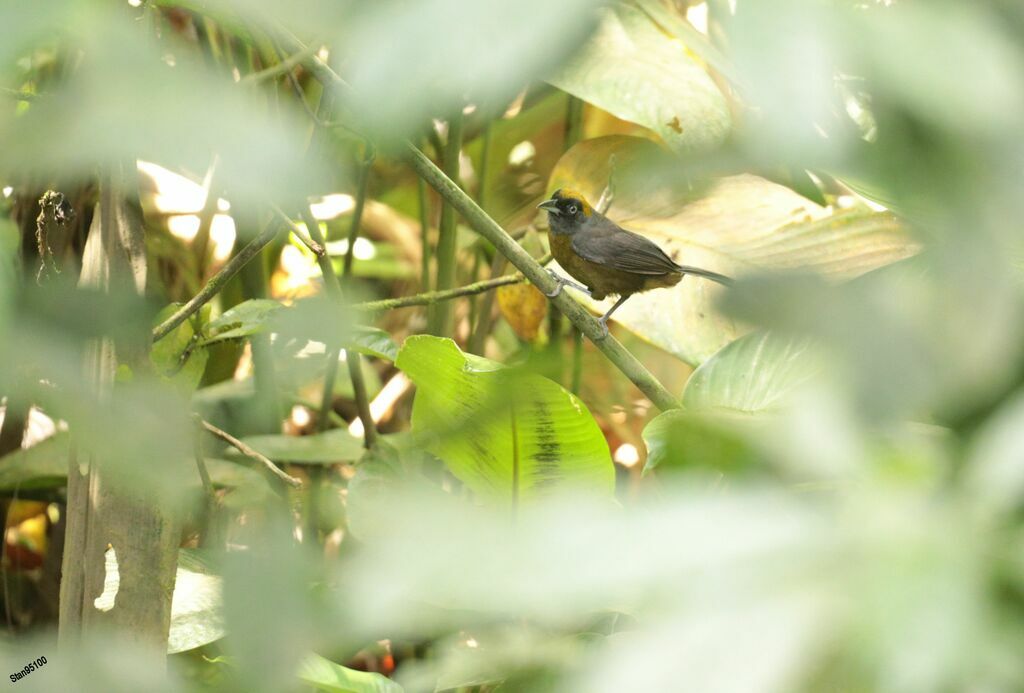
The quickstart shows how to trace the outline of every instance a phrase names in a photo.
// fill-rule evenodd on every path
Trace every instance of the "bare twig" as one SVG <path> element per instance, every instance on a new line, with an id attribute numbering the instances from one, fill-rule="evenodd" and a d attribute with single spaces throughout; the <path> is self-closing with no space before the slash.
<path id="1" fill-rule="evenodd" d="M 312 44 L 285 58 L 276 64 L 260 71 L 246 75 L 241 79 L 239 83 L 249 85 L 265 81 L 274 79 L 289 72 L 315 55 L 320 47 L 318 44 Z"/>
<path id="2" fill-rule="evenodd" d="M 232 435 L 208 422 L 200 419 L 200 423 L 203 429 L 232 446 L 242 454 L 256 461 L 277 478 L 290 486 L 295 487 L 301 486 L 300 480 L 289 475 L 268 458 Z"/>

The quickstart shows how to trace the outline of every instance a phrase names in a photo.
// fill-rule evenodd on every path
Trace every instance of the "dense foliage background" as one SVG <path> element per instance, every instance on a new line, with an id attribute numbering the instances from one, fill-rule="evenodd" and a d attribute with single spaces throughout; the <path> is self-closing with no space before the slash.
<path id="1" fill-rule="evenodd" d="M 5 530 L 0 557 L 0 673 L 8 677 L 44 655 L 48 661 L 12 684 L 24 690 L 465 691 L 1014 691 L 1023 689 L 1024 321 L 1019 220 L 1024 217 L 1024 7 L 1012 0 L 705 0 L 527 0 L 91 2 L 0 0 L 0 508 Z M 536 288 L 550 262 L 540 201 L 558 187 L 578 190 L 616 221 L 655 240 L 679 261 L 738 278 L 729 290 L 695 278 L 632 299 L 615 315 L 609 340 L 593 342 L 595 323 L 564 296 L 556 307 Z"/>

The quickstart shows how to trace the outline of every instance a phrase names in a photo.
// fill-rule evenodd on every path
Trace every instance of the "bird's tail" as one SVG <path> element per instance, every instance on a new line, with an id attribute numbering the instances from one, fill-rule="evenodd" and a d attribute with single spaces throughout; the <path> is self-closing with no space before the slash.
<path id="1" fill-rule="evenodd" d="M 730 286 L 734 284 L 734 279 L 721 274 L 691 266 L 677 265 L 678 271 L 685 275 L 689 274 L 692 275 L 702 277 L 726 286 Z"/>

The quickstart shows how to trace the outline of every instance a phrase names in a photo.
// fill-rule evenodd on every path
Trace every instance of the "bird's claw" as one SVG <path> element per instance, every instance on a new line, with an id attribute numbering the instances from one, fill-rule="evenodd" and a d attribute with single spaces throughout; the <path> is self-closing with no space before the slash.
<path id="1" fill-rule="evenodd" d="M 548 272 L 552 278 L 556 283 L 555 289 L 551 292 L 541 292 L 549 298 L 554 298 L 559 295 L 564 287 L 569 286 L 591 296 L 591 292 L 585 287 L 577 283 L 562 277 L 553 270 L 549 269 Z"/>
<path id="2" fill-rule="evenodd" d="M 597 341 L 601 341 L 605 339 L 609 336 L 609 330 L 606 318 L 599 318 L 598 320 L 601 330 L 601 334 L 597 337 Z"/>

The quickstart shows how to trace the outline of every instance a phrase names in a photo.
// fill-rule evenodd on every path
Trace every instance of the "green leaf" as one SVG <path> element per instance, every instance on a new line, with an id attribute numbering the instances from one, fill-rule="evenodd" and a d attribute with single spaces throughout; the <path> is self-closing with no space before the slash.
<path id="1" fill-rule="evenodd" d="M 268 299 L 250 299 L 231 308 L 207 325 L 207 337 L 201 344 L 207 345 L 222 341 L 247 337 L 266 331 L 270 322 L 284 306 L 279 302 Z"/>
<path id="2" fill-rule="evenodd" d="M 727 101 L 707 73 L 686 51 L 686 47 L 661 31 L 648 15 L 633 6 L 617 4 L 602 11 L 603 19 L 600 29 L 576 56 L 548 80 L 552 84 L 625 120 L 645 126 L 657 133 L 671 148 L 678 150 L 708 150 L 724 141 L 732 125 Z"/>
<path id="3" fill-rule="evenodd" d="M 69 466 L 69 434 L 65 431 L 59 431 L 52 436 L 28 448 L 13 451 L 0 458 L 0 492 L 8 492 L 58 488 L 65 485 Z"/>
<path id="4" fill-rule="evenodd" d="M 454 475 L 479 496 L 506 505 L 566 488 L 580 488 L 610 495 L 614 488 L 614 472 L 604 435 L 582 402 L 556 383 L 533 373 L 521 372 L 486 359 L 461 352 L 452 340 L 429 336 L 416 336 L 406 339 L 395 363 L 418 386 L 412 413 L 412 432 L 430 436 L 426 449 L 442 459 Z"/>
<path id="5" fill-rule="evenodd" d="M 341 666 L 313 652 L 302 661 L 297 675 L 300 680 L 328 693 L 402 693 L 402 687 L 381 674 L 360 671 Z"/>
<path id="6" fill-rule="evenodd" d="M 808 341 L 783 337 L 771 332 L 756 332 L 747 335 L 726 346 L 698 368 L 689 379 L 683 394 L 683 404 L 690 409 L 722 409 L 752 413 L 776 410 L 785 405 L 790 395 L 802 384 L 812 377 L 818 366 L 818 358 Z"/>
<path id="7" fill-rule="evenodd" d="M 322 433 L 306 436 L 264 435 L 245 437 L 242 441 L 271 460 L 281 462 L 307 464 L 327 464 L 356 461 L 361 457 L 364 451 L 361 440 L 350 435 L 347 430 L 333 429 Z"/>
<path id="8" fill-rule="evenodd" d="M 595 204 L 608 184 L 614 160 L 614 200 L 607 213 L 613 221 L 654 241 L 678 262 L 733 276 L 804 268 L 838 280 L 846 280 L 917 253 L 917 244 L 893 215 L 859 208 L 835 214 L 785 187 L 751 175 L 737 175 L 716 180 L 696 199 L 690 183 L 677 173 L 679 162 L 653 143 L 638 137 L 612 136 L 580 142 L 563 156 L 552 173 L 549 190 L 565 187 L 578 190 Z M 656 290 L 630 298 L 612 318 L 643 338 L 696 366 L 745 332 L 746 327 L 724 316 L 716 307 L 725 290 L 715 283 L 689 276 L 673 288 Z M 589 304 L 602 312 L 612 305 L 610 301 Z"/>
<path id="9" fill-rule="evenodd" d="M 398 347 L 389 334 L 383 330 L 373 327 L 357 325 L 352 328 L 352 332 L 345 346 L 362 354 L 372 356 L 393 362 L 398 356 Z"/>
<path id="10" fill-rule="evenodd" d="M 193 343 L 195 332 L 193 320 L 186 320 L 162 339 L 154 342 L 150 354 L 150 359 L 156 372 L 162 379 L 187 392 L 193 391 L 202 379 L 209 356 L 206 348 Z M 158 313 L 153 324 L 158 326 L 179 308 L 182 304 L 170 304 Z M 199 315 L 200 322 L 209 315 L 209 305 L 203 307 Z"/>

